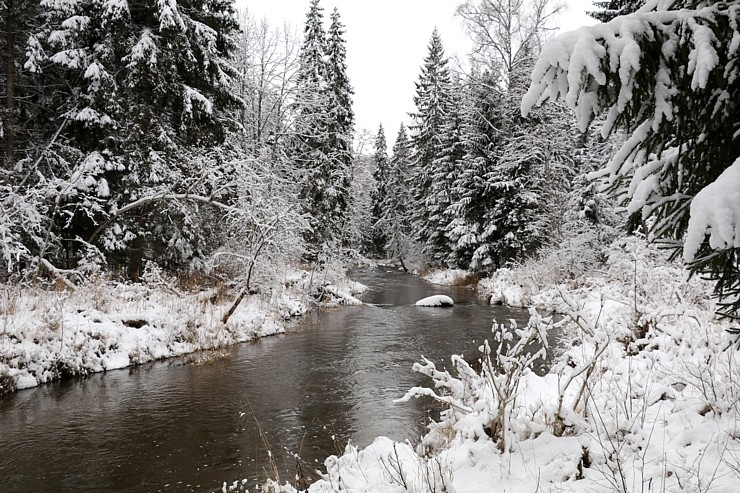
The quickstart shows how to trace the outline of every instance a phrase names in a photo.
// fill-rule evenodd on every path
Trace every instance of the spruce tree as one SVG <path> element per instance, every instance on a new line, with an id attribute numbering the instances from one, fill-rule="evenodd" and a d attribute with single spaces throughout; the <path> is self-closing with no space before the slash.
<path id="1" fill-rule="evenodd" d="M 0 183 L 13 181 L 14 175 L 21 174 L 13 170 L 16 166 L 16 156 L 22 158 L 33 153 L 32 126 L 25 122 L 34 112 L 35 100 L 41 96 L 43 89 L 38 88 L 30 72 L 24 68 L 26 46 L 28 38 L 41 24 L 40 8 L 37 3 L 30 0 L 2 0 L 0 4 L 0 53 L 4 68 L 0 74 L 0 97 L 2 106 L 0 122 L 0 139 L 3 143 L 3 151 L 0 156 Z"/>
<path id="2" fill-rule="evenodd" d="M 645 4 L 645 0 L 594 0 L 593 4 L 598 10 L 587 12 L 588 15 L 601 22 L 608 22 L 617 17 L 635 12 Z"/>
<path id="3" fill-rule="evenodd" d="M 300 194 L 305 212 L 311 217 L 311 231 L 307 234 L 306 242 L 313 247 L 309 255 L 314 257 L 323 249 L 341 246 L 349 208 L 349 197 L 351 185 L 352 139 L 354 117 L 351 105 L 352 90 L 346 73 L 344 32 L 336 10 L 332 16 L 332 23 L 328 39 L 323 27 L 323 9 L 319 5 L 319 0 L 312 0 L 306 21 L 303 44 L 300 52 L 297 79 L 297 90 L 294 159 L 301 175 Z"/>
<path id="4" fill-rule="evenodd" d="M 383 255 L 387 239 L 382 227 L 378 223 L 383 215 L 383 203 L 386 199 L 388 192 L 390 163 L 387 152 L 387 145 L 384 130 L 382 124 L 380 124 L 374 145 L 373 168 L 373 177 L 375 181 L 375 187 L 371 194 L 372 208 L 372 216 L 374 225 L 373 230 L 373 247 L 376 254 Z"/>
<path id="5" fill-rule="evenodd" d="M 23 98 L 33 107 L 23 123 L 34 141 L 25 147 L 32 151 L 15 157 L 33 162 L 35 169 L 23 183 L 24 187 L 42 187 L 52 183 L 56 193 L 49 214 L 49 239 L 58 239 L 60 243 L 46 242 L 39 255 L 44 258 L 59 252 L 58 259 L 73 267 L 83 240 L 95 238 L 98 245 L 108 252 L 129 248 L 135 238 L 164 255 L 177 252 L 182 262 L 207 245 L 198 242 L 195 232 L 175 249 L 167 234 L 157 234 L 157 228 L 179 235 L 185 228 L 171 228 L 173 217 L 161 214 L 146 214 L 146 208 L 139 209 L 139 216 L 116 217 L 119 209 L 143 196 L 188 189 L 193 174 L 186 156 L 189 149 L 222 143 L 226 132 L 225 111 L 239 103 L 230 93 L 230 80 L 234 73 L 227 60 L 232 48 L 231 36 L 236 26 L 230 1 L 221 0 L 205 4 L 199 1 L 157 2 L 150 0 L 132 5 L 119 1 L 81 2 L 63 0 L 39 4 L 33 28 L 25 41 L 24 76 L 33 81 Z M 177 218 L 185 211 L 169 210 Z M 98 233 L 100 224 L 111 226 Z"/>
<path id="6" fill-rule="evenodd" d="M 544 50 L 532 74 L 532 84 L 522 103 L 522 113 L 528 113 L 538 102 L 561 97 L 573 107 L 583 131 L 603 110 L 607 115 L 601 135 L 608 135 L 614 128 L 623 127 L 629 137 L 600 174 L 607 180 L 614 195 L 621 198 L 629 213 L 640 211 L 652 223 L 650 235 L 684 256 L 692 272 L 705 274 L 716 282 L 716 294 L 723 300 L 723 313 L 733 317 L 740 315 L 740 272 L 737 243 L 737 202 L 733 200 L 740 163 L 740 67 L 736 46 L 740 36 L 736 5 L 719 2 L 705 4 L 686 0 L 667 7 L 656 5 L 656 11 L 624 16 L 609 23 L 583 29 L 577 35 L 556 37 Z"/>
<path id="7" fill-rule="evenodd" d="M 352 158 L 352 141 L 354 125 L 354 114 L 352 106 L 352 100 L 353 90 L 347 74 L 346 59 L 346 42 L 344 38 L 345 31 L 338 11 L 335 7 L 331 15 L 331 24 L 328 32 L 327 55 L 328 67 L 327 80 L 330 103 L 329 128 L 330 146 L 333 151 L 332 157 L 336 162 L 337 168 L 349 169 Z"/>
<path id="8" fill-rule="evenodd" d="M 346 42 L 344 38 L 345 31 L 338 11 L 335 7 L 330 17 L 331 21 L 328 33 L 326 58 L 328 63 L 327 84 L 329 107 L 328 124 L 329 152 L 332 168 L 332 175 L 337 213 L 336 226 L 339 236 L 344 237 L 342 230 L 346 227 L 350 197 L 352 175 L 354 116 L 352 105 L 353 90 L 348 77 L 346 63 Z M 346 237 L 342 241 L 346 243 Z"/>
<path id="9" fill-rule="evenodd" d="M 432 226 L 427 224 L 431 213 L 428 207 L 433 205 L 433 202 L 428 203 L 434 174 L 433 166 L 436 159 L 440 157 L 440 138 L 451 104 L 450 98 L 451 82 L 441 38 L 435 27 L 428 46 L 428 54 L 425 58 L 416 87 L 414 99 L 416 110 L 412 115 L 415 124 L 411 125 L 413 149 L 413 171 L 412 190 L 414 205 L 412 220 L 419 239 L 424 245 L 428 242 L 433 231 Z"/>
<path id="10" fill-rule="evenodd" d="M 410 216 L 412 204 L 410 191 L 412 152 L 411 143 L 407 136 L 405 127 L 402 123 L 392 150 L 393 155 L 390 161 L 386 179 L 385 195 L 381 197 L 380 207 L 381 215 L 376 225 L 386 239 L 384 247 L 386 255 L 390 258 L 398 258 L 403 268 L 407 270 L 405 259 L 416 252 L 411 225 Z"/>
<path id="11" fill-rule="evenodd" d="M 488 248 L 484 234 L 487 228 L 487 214 L 495 202 L 496 196 L 492 194 L 488 180 L 497 161 L 497 152 L 505 130 L 503 116 L 501 112 L 502 99 L 500 91 L 496 89 L 495 77 L 488 71 L 481 73 L 474 70 L 468 77 L 463 94 L 462 113 L 462 135 L 464 150 L 459 173 L 452 185 L 452 193 L 455 199 L 449 208 L 451 219 L 447 234 L 454 245 L 451 262 L 460 267 L 478 270 L 486 270 L 492 262 L 487 254 Z"/>
<path id="12" fill-rule="evenodd" d="M 319 6 L 319 0 L 312 0 L 304 28 L 304 39 L 299 56 L 299 66 L 297 74 L 296 109 L 294 159 L 300 175 L 300 196 L 305 213 L 309 215 L 311 222 L 311 230 L 306 233 L 306 242 L 314 248 L 309 254 L 313 256 L 318 254 L 321 244 L 332 239 L 334 235 L 331 226 L 335 219 L 335 209 L 328 192 L 330 185 L 332 165 L 330 161 L 328 141 L 328 126 L 326 109 L 328 105 L 326 86 L 328 67 L 324 56 L 326 51 L 326 36 L 323 26 L 323 8 Z"/>
<path id="13" fill-rule="evenodd" d="M 451 84 L 445 117 L 441 126 L 435 147 L 435 158 L 429 166 L 430 185 L 425 200 L 425 220 L 418 232 L 419 237 L 425 239 L 424 249 L 432 259 L 457 266 L 453 253 L 455 241 L 450 239 L 448 233 L 450 225 L 455 217 L 450 207 L 459 200 L 453 185 L 462 171 L 462 160 L 464 156 L 462 97 L 462 86 L 456 81 Z"/>

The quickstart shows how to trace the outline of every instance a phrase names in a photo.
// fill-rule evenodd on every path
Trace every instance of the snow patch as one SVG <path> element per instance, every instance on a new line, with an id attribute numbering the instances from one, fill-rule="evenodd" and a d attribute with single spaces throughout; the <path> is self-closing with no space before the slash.
<path id="1" fill-rule="evenodd" d="M 7 313 L 0 341 L 0 393 L 33 387 L 59 378 L 64 375 L 83 375 L 117 369 L 165 358 L 180 356 L 201 350 L 214 349 L 284 332 L 286 320 L 308 312 L 308 273 L 286 273 L 285 279 L 289 281 L 245 298 L 224 325 L 220 321 L 233 302 L 236 292 L 216 300 L 215 289 L 181 293 L 160 277 L 150 279 L 146 285 L 99 281 L 81 285 L 75 292 L 57 292 L 0 285 L 0 292 L 9 293 L 0 297 L 0 312 Z M 335 295 L 334 304 L 362 304 L 353 296 L 368 288 L 361 284 L 350 281 L 340 273 L 334 276 L 334 285 L 328 287 Z"/>
<path id="2" fill-rule="evenodd" d="M 330 295 L 330 300 L 325 300 L 325 304 L 348 305 L 358 306 L 364 304 L 355 296 L 366 292 L 368 287 L 358 282 L 352 281 L 346 281 L 339 284 L 328 284 L 323 287 L 324 294 Z"/>
<path id="3" fill-rule="evenodd" d="M 116 352 L 114 353 L 107 353 L 102 359 L 102 365 L 105 370 L 112 370 L 124 368 L 130 365 L 130 359 L 128 353 L 120 352 Z"/>

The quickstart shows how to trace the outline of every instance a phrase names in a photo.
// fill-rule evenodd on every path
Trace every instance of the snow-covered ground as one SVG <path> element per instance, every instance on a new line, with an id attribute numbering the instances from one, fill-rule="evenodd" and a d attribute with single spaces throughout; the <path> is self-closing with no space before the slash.
<path id="1" fill-rule="evenodd" d="M 287 320 L 302 315 L 309 309 L 312 300 L 307 294 L 311 280 L 308 272 L 290 272 L 277 287 L 262 290 L 262 294 L 246 296 L 225 325 L 221 320 L 233 303 L 238 293 L 222 288 L 189 292 L 180 290 L 159 278 L 154 282 L 138 284 L 98 281 L 81 286 L 75 291 L 54 291 L 5 285 L 0 285 L 0 393 L 32 387 L 68 375 L 84 375 L 230 345 L 285 331 Z M 320 281 L 323 285 L 322 305 L 362 303 L 354 296 L 367 288 L 346 278 Z M 313 291 L 319 289 L 313 280 Z"/>
<path id="2" fill-rule="evenodd" d="M 455 356 L 445 371 L 437 368 L 446 362 L 423 361 L 413 368 L 431 379 L 427 388 L 412 388 L 402 401 L 417 397 L 437 399 L 447 407 L 438 422 L 430 423 L 428 433 L 417 447 L 381 438 L 362 450 L 349 445 L 343 455 L 326 459 L 327 474 L 308 489 L 312 493 L 342 491 L 383 492 L 627 492 L 740 492 L 740 391 L 738 359 L 740 354 L 726 323 L 714 317 L 710 284 L 688 277 L 680 264 L 665 261 L 664 255 L 635 237 L 614 244 L 607 265 L 598 273 L 555 286 L 539 286 L 531 268 L 513 269 L 489 281 L 503 300 L 532 301 L 541 311 L 556 310 L 566 316 L 556 324 L 534 312 L 528 328 L 495 327 L 491 347 L 483 345 L 480 365 L 472 365 Z M 536 356 L 529 353 L 532 341 L 542 340 L 555 324 L 568 336 L 567 350 L 558 355 L 549 374 L 539 377 L 526 368 Z M 295 492 L 292 486 L 271 484 L 271 491 Z M 224 491 L 240 491 L 241 484 L 224 485 Z"/>

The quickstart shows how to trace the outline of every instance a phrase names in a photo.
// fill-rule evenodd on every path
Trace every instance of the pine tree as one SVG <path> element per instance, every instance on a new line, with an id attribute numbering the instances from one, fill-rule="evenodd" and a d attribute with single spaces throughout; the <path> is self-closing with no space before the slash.
<path id="1" fill-rule="evenodd" d="M 416 88 L 414 99 L 416 110 L 412 115 L 415 123 L 411 126 L 412 134 L 411 140 L 414 146 L 412 191 L 414 204 L 413 215 L 413 222 L 420 241 L 425 244 L 429 241 L 432 228 L 427 224 L 430 214 L 428 200 L 435 172 L 433 166 L 436 159 L 440 157 L 439 152 L 440 138 L 451 105 L 450 98 L 450 90 L 451 82 L 441 38 L 435 27 L 431 37 L 428 48 L 429 52 L 424 61 Z"/>
<path id="2" fill-rule="evenodd" d="M 738 222 L 728 218 L 738 217 L 738 205 L 733 200 L 740 163 L 740 55 L 736 49 L 740 33 L 737 21 L 737 5 L 719 2 L 706 5 L 688 1 L 673 3 L 669 9 L 630 15 L 565 36 L 560 36 L 547 45 L 533 71 L 532 84 L 522 103 L 522 113 L 527 113 L 541 100 L 562 98 L 575 109 L 582 131 L 603 111 L 607 113 L 601 135 L 607 135 L 616 127 L 625 128 L 629 136 L 601 175 L 607 179 L 613 193 L 621 198 L 629 213 L 641 211 L 644 219 L 652 219 L 651 235 L 684 256 L 693 272 L 704 273 L 716 281 L 716 294 L 727 301 L 723 313 L 736 318 L 740 313 L 740 271 L 737 248 Z"/>
<path id="3" fill-rule="evenodd" d="M 375 181 L 375 188 L 372 192 L 371 196 L 372 204 L 372 216 L 374 225 L 373 230 L 373 246 L 376 254 L 381 255 L 384 253 L 384 248 L 387 238 L 378 223 L 383 215 L 383 201 L 385 201 L 388 193 L 390 163 L 387 152 L 387 145 L 384 130 L 382 124 L 380 124 L 374 145 L 373 168 L 373 177 Z"/>

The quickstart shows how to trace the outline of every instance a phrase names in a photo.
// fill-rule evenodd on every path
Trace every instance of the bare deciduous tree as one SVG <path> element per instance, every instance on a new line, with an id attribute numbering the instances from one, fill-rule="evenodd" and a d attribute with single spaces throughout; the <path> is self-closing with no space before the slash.
<path id="1" fill-rule="evenodd" d="M 236 67 L 240 74 L 237 91 L 244 104 L 239 116 L 239 123 L 242 127 L 244 148 L 255 157 L 265 148 L 270 148 L 274 151 L 284 130 L 283 126 L 288 118 L 288 111 L 293 97 L 294 81 L 298 58 L 298 38 L 289 23 L 280 28 L 271 27 L 264 19 L 258 22 L 246 9 L 240 13 L 239 18 L 241 29 L 237 43 Z"/>
<path id="2" fill-rule="evenodd" d="M 528 67 L 537 57 L 541 46 L 546 37 L 554 28 L 552 24 L 553 19 L 565 9 L 565 2 L 561 0 L 467 0 L 457 7 L 457 15 L 464 19 L 468 31 L 475 45 L 473 55 L 475 61 L 489 67 L 494 67 L 500 71 L 502 80 L 507 87 L 512 75 Z"/>

